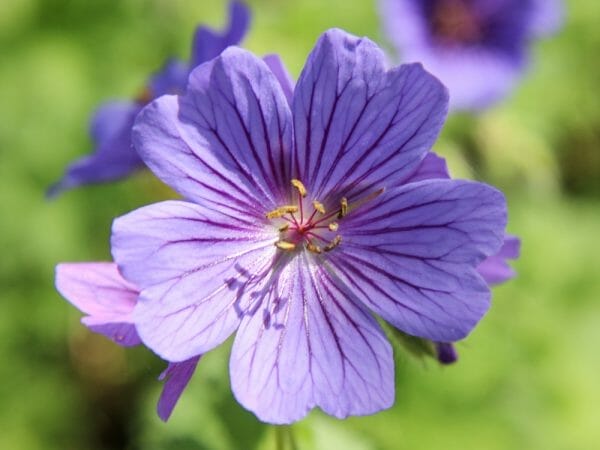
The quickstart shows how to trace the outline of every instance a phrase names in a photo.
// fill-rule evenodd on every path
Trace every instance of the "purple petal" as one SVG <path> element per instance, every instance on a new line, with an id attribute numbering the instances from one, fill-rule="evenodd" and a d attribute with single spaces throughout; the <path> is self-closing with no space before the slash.
<path id="1" fill-rule="evenodd" d="M 241 215 L 231 216 L 190 203 L 179 201 L 168 201 L 141 208 L 115 220 L 113 227 L 112 246 L 113 255 L 122 273 L 140 287 L 141 294 L 134 312 L 134 320 L 143 342 L 165 360 L 178 362 L 206 352 L 223 342 L 237 327 L 255 292 L 260 289 L 269 273 L 276 250 L 274 244 L 278 239 L 277 228 L 257 227 Z"/>
<path id="2" fill-rule="evenodd" d="M 542 37 L 550 35 L 558 31 L 563 24 L 564 10 L 564 6 L 562 0 L 533 0 L 533 12 L 531 22 L 531 31 L 532 37 Z"/>
<path id="3" fill-rule="evenodd" d="M 498 253 L 487 258 L 478 265 L 477 270 L 487 283 L 491 285 L 502 283 L 512 278 L 516 275 L 515 271 L 508 265 L 506 259 L 518 259 L 520 251 L 520 239 L 515 236 L 506 234 L 504 242 Z"/>
<path id="4" fill-rule="evenodd" d="M 445 159 L 430 151 L 421 162 L 416 171 L 408 178 L 403 182 L 406 184 L 431 179 L 450 179 L 450 175 L 448 169 Z"/>
<path id="5" fill-rule="evenodd" d="M 163 68 L 158 72 L 152 76 L 149 82 L 150 93 L 153 98 L 169 94 L 182 94 L 185 90 L 190 69 L 189 65 L 181 61 L 172 59 L 166 62 Z"/>
<path id="6" fill-rule="evenodd" d="M 293 100 L 294 84 L 292 78 L 280 57 L 276 54 L 270 54 L 263 57 L 264 62 L 265 62 L 276 77 L 289 104 L 291 106 Z"/>
<path id="7" fill-rule="evenodd" d="M 361 208 L 349 213 L 339 225 L 339 232 L 343 239 L 341 245 L 329 254 L 329 260 L 335 272 L 359 297 L 363 303 L 390 323 L 406 333 L 436 341 L 451 342 L 465 337 L 488 309 L 490 296 L 488 287 L 474 269 L 487 256 L 497 252 L 502 242 L 506 216 L 505 198 L 499 191 L 480 183 L 449 180 L 431 180 L 410 184 L 388 191 Z"/>
<path id="8" fill-rule="evenodd" d="M 157 409 L 158 414 L 161 419 L 166 422 L 169 418 L 182 393 L 187 386 L 192 376 L 201 357 L 200 355 L 179 363 L 170 363 L 165 371 L 159 376 L 159 380 L 166 380 L 160 397 L 158 402 Z"/>
<path id="9" fill-rule="evenodd" d="M 69 165 L 63 178 L 47 190 L 47 197 L 54 197 L 63 191 L 77 186 L 114 180 L 122 178 L 130 174 L 138 168 L 143 167 L 143 163 L 131 145 L 130 133 L 136 116 L 142 107 L 134 102 L 125 101 L 107 103 L 98 109 L 92 120 L 90 132 L 95 144 L 94 153 L 79 159 Z"/>
<path id="10" fill-rule="evenodd" d="M 239 215 L 250 215 L 263 219 L 266 212 L 284 204 L 288 197 L 290 177 L 291 121 L 289 108 L 278 81 L 265 63 L 244 50 L 231 47 L 220 56 L 208 63 L 202 65 L 192 72 L 186 94 L 182 97 L 165 96 L 153 102 L 140 113 L 133 131 L 134 145 L 143 159 L 156 175 L 188 199 Z"/>
<path id="11" fill-rule="evenodd" d="M 199 65 L 216 57 L 228 47 L 232 45 L 237 45 L 241 42 L 247 31 L 250 20 L 250 11 L 243 1 L 231 1 L 229 4 L 229 23 L 224 32 L 216 32 L 207 27 L 203 26 L 198 27 L 194 37 L 192 50 L 191 67 L 194 68 Z"/>
<path id="12" fill-rule="evenodd" d="M 123 346 L 133 346 L 141 342 L 134 327 L 131 316 L 138 297 L 138 289 L 123 278 L 118 271 L 116 264 L 110 263 L 64 263 L 58 265 L 56 269 L 56 286 L 58 291 L 72 304 L 88 316 L 81 321 L 93 331 L 102 334 Z"/>
<path id="13" fill-rule="evenodd" d="M 255 413 L 261 421 L 279 424 L 290 423 L 304 417 L 310 409 L 317 406 L 327 413 L 339 418 L 373 413 L 391 406 L 394 399 L 393 361 L 391 348 L 379 325 L 367 311 L 352 299 L 352 294 L 329 277 L 322 267 L 315 264 L 306 253 L 299 253 L 287 264 L 268 287 L 259 311 L 252 316 L 245 317 L 236 336 L 232 350 L 230 366 L 232 389 L 237 400 L 245 407 Z"/>
<path id="14" fill-rule="evenodd" d="M 507 57 L 501 53 L 492 51 L 467 49 L 458 49 L 441 53 L 434 50 L 421 52 L 417 55 L 411 55 L 407 53 L 407 61 L 420 61 L 427 70 L 438 77 L 447 87 L 450 93 L 450 110 L 483 110 L 498 102 L 509 94 L 522 74 L 524 67 L 524 61 L 519 58 Z"/>
<path id="15" fill-rule="evenodd" d="M 293 103 L 296 149 L 295 161 L 299 178 L 318 199 L 324 194 L 333 192 L 350 197 L 372 187 L 394 186 L 412 173 L 438 136 L 447 112 L 447 93 L 445 88 L 419 65 L 409 65 L 385 71 L 383 54 L 375 44 L 366 38 L 360 39 L 335 29 L 324 33 L 309 57 L 295 90 Z"/>

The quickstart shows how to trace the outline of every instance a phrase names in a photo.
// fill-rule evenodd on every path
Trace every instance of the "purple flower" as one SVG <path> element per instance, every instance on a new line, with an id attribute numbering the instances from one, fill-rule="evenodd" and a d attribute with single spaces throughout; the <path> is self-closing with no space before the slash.
<path id="1" fill-rule="evenodd" d="M 139 293 L 136 287 L 122 278 L 115 263 L 66 263 L 56 266 L 56 285 L 59 292 L 78 309 L 87 315 L 81 320 L 90 330 L 106 336 L 121 346 L 133 346 L 141 343 L 132 320 L 132 315 Z M 167 368 L 160 376 L 160 380 L 166 379 L 164 387 L 158 403 L 157 411 L 160 418 L 165 421 L 169 418 L 176 403 L 192 376 L 201 355 L 199 355 L 182 362 L 169 364 Z"/>
<path id="2" fill-rule="evenodd" d="M 562 15 L 560 0 L 380 0 L 381 15 L 387 34 L 405 62 L 420 61 L 449 88 L 451 108 L 458 110 L 478 110 L 486 108 L 505 97 L 511 90 L 525 69 L 529 42 L 534 38 L 552 32 L 559 27 Z"/>
<path id="3" fill-rule="evenodd" d="M 264 62 L 240 48 L 229 48 L 214 60 L 193 70 L 184 96 L 164 96 L 148 105 L 137 117 L 132 142 L 148 167 L 189 201 L 168 201 L 141 208 L 113 222 L 112 254 L 123 276 L 141 289 L 132 317 L 141 340 L 161 357 L 172 362 L 184 361 L 213 349 L 235 332 L 230 364 L 232 389 L 238 401 L 265 422 L 289 423 L 299 419 L 315 406 L 336 417 L 370 414 L 393 405 L 394 395 L 392 349 L 372 312 L 408 334 L 442 342 L 459 340 L 468 334 L 489 308 L 490 290 L 475 268 L 502 246 L 506 216 L 504 195 L 482 183 L 442 179 L 415 181 L 446 117 L 448 96 L 442 84 L 416 64 L 385 70 L 383 52 L 373 43 L 333 29 L 321 37 L 306 64 L 289 102 L 277 78 Z"/>
<path id="4" fill-rule="evenodd" d="M 150 78 L 146 88 L 140 96 L 134 100 L 113 101 L 105 103 L 98 108 L 92 119 L 90 132 L 95 148 L 92 154 L 79 159 L 69 165 L 64 176 L 56 183 L 48 189 L 47 195 L 52 198 L 67 189 L 91 183 L 107 182 L 126 177 L 137 169 L 144 167 L 143 161 L 138 156 L 131 144 L 131 131 L 136 116 L 149 101 L 162 95 L 182 93 L 185 89 L 188 75 L 198 65 L 215 57 L 230 45 L 236 45 L 243 39 L 249 24 L 249 11 L 242 1 L 230 1 L 229 24 L 224 32 L 216 32 L 204 26 L 199 26 L 194 35 L 190 63 L 176 60 L 169 60 L 161 70 Z"/>

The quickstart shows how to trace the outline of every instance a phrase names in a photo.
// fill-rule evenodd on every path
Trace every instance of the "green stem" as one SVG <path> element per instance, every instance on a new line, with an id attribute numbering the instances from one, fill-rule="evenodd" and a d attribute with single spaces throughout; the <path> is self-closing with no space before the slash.
<path id="1" fill-rule="evenodd" d="M 293 431 L 291 426 L 275 426 L 275 446 L 276 450 L 299 450 L 294 436 Z"/>
<path id="2" fill-rule="evenodd" d="M 275 446 L 276 450 L 285 450 L 285 445 L 284 440 L 285 442 L 284 435 L 284 431 L 282 426 L 275 426 L 275 438 L 276 444 Z"/>

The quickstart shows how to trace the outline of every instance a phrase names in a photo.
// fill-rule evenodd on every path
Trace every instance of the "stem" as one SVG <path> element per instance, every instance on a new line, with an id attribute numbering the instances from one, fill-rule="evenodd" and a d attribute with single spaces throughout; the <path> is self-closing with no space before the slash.
<path id="1" fill-rule="evenodd" d="M 276 443 L 275 446 L 276 450 L 285 450 L 285 444 L 284 427 L 280 426 L 275 426 L 275 439 Z"/>
<path id="2" fill-rule="evenodd" d="M 275 426 L 275 446 L 276 450 L 299 450 L 294 436 L 292 426 Z"/>

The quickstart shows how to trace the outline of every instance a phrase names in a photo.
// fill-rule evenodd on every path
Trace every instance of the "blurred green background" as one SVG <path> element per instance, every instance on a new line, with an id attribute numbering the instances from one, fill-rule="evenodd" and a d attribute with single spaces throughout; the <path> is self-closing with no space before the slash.
<path id="1" fill-rule="evenodd" d="M 132 209 L 172 195 L 144 171 L 123 182 L 71 190 L 52 202 L 44 199 L 45 188 L 58 179 L 68 162 L 89 151 L 88 119 L 97 104 L 109 98 L 130 97 L 140 91 L 149 73 L 159 68 L 167 56 L 188 57 L 193 29 L 201 22 L 220 27 L 225 17 L 226 1 L 170 0 L 7 0 L 0 2 L 0 296 L 0 449 L 273 449 L 275 434 L 232 400 L 227 371 L 227 345 L 206 356 L 168 424 L 162 424 L 154 412 L 161 385 L 156 379 L 164 365 L 148 351 L 140 348 L 124 350 L 79 325 L 80 314 L 55 292 L 53 268 L 60 261 L 108 260 L 110 220 Z M 523 237 L 522 258 L 514 264 L 519 274 L 514 281 L 494 289 L 494 306 L 475 332 L 460 346 L 460 363 L 446 368 L 398 352 L 396 405 L 375 416 L 338 421 L 315 411 L 293 427 L 299 449 L 591 449 L 600 447 L 600 240 L 600 1 L 570 0 L 562 32 L 534 46 L 530 69 L 519 88 L 504 103 L 478 117 L 452 116 L 435 149 L 449 160 L 454 175 L 486 180 L 507 191 L 510 213 L 509 231 Z M 334 25 L 383 43 L 374 1 L 320 0 L 250 0 L 254 18 L 245 46 L 258 54 L 278 52 L 296 77 L 320 32 Z"/>

